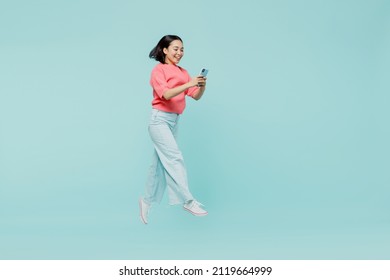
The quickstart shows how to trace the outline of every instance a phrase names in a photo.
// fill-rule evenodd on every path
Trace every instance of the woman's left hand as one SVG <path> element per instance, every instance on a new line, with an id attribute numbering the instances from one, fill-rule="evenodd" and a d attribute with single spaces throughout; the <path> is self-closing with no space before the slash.
<path id="1" fill-rule="evenodd" d="M 207 78 L 202 76 L 198 76 L 198 87 L 204 87 L 206 86 L 206 82 Z"/>

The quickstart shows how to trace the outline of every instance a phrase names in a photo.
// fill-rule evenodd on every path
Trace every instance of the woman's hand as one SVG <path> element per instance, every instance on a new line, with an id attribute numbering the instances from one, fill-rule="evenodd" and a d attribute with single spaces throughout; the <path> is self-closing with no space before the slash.
<path id="1" fill-rule="evenodd" d="M 196 86 L 201 87 L 205 87 L 206 85 L 206 80 L 207 78 L 203 76 L 196 76 L 191 79 L 190 83 L 192 87 Z"/>
<path id="2" fill-rule="evenodd" d="M 199 89 L 195 91 L 195 92 L 192 97 L 196 100 L 199 100 L 202 96 L 204 92 L 206 89 L 206 80 L 207 78 L 203 76 L 198 76 L 196 77 L 195 77 L 191 80 L 195 83 L 196 81 L 195 87 L 196 85 Z"/>

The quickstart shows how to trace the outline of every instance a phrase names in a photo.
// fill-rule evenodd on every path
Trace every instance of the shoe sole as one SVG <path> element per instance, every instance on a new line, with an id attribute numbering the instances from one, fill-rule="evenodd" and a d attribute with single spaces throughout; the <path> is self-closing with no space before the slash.
<path id="1" fill-rule="evenodd" d="M 140 198 L 139 201 L 140 213 L 140 217 L 141 221 L 145 224 L 148 224 L 147 221 L 145 221 L 143 217 L 142 204 L 142 198 Z"/>
<path id="2" fill-rule="evenodd" d="M 183 208 L 183 209 L 195 216 L 204 216 L 208 215 L 208 212 L 204 213 L 197 213 L 193 212 L 190 210 L 184 207 Z"/>

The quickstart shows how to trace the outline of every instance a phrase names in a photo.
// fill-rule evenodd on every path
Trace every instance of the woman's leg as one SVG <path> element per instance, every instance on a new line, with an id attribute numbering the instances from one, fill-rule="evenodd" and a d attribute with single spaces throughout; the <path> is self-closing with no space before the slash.
<path id="1" fill-rule="evenodd" d="M 193 197 L 189 190 L 188 186 L 187 175 L 182 154 L 177 144 L 175 137 L 177 131 L 176 129 L 178 118 L 177 114 L 172 114 L 161 112 L 157 117 L 154 122 L 149 125 L 149 132 L 155 148 L 158 157 L 164 171 L 166 184 L 168 185 L 169 197 L 169 204 L 182 204 L 193 199 Z"/>
<path id="2" fill-rule="evenodd" d="M 162 199 L 166 187 L 165 172 L 156 151 L 156 149 L 153 154 L 152 163 L 150 167 L 147 181 L 145 189 L 145 193 L 144 200 L 147 204 L 151 205 L 153 203 L 160 203 Z"/>

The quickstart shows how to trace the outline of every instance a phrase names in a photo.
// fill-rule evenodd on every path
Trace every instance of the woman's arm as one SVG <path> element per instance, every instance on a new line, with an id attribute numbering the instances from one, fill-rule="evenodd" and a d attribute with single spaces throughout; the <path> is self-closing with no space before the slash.
<path id="1" fill-rule="evenodd" d="M 199 100 L 202 96 L 206 88 L 206 84 L 205 81 L 203 85 L 199 85 L 199 90 L 194 93 L 192 97 L 196 100 Z"/>
<path id="2" fill-rule="evenodd" d="M 187 83 L 182 85 L 171 89 L 166 90 L 163 94 L 163 97 L 167 100 L 168 100 L 178 95 L 188 89 L 194 86 L 191 84 L 193 83 L 189 82 Z"/>
<path id="3" fill-rule="evenodd" d="M 187 83 L 177 87 L 170 89 L 166 90 L 163 94 L 163 97 L 167 100 L 168 100 L 178 95 L 188 89 L 195 86 L 200 86 L 199 91 L 196 92 L 193 97 L 197 100 L 202 96 L 205 89 L 205 78 L 202 76 L 198 76 L 193 78 L 188 82 Z M 194 97 L 197 96 L 198 98 Z"/>

